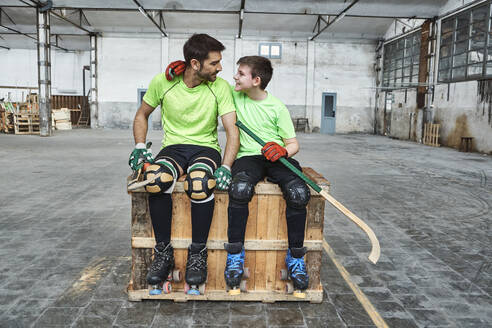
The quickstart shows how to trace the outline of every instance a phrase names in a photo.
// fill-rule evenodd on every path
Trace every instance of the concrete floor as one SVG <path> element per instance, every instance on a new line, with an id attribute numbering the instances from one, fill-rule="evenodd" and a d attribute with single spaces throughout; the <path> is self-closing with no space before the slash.
<path id="1" fill-rule="evenodd" d="M 322 327 L 372 327 L 373 323 L 325 253 L 321 277 L 325 292 L 323 304 L 279 302 L 275 304 L 210 302 L 181 303 L 150 301 L 134 303 L 128 301 L 125 292 L 130 270 L 130 198 L 125 191 L 125 178 L 130 172 L 127 162 L 133 143 L 130 130 L 73 130 L 58 132 L 51 138 L 0 134 L 0 327 Z M 305 166 L 313 167 L 332 183 L 332 195 L 369 224 L 380 238 L 382 257 L 376 266 L 368 262 L 369 240 L 357 227 L 327 204 L 324 236 L 352 278 L 390 327 L 492 327 L 492 235 L 491 230 L 492 182 L 492 157 L 473 153 L 461 153 L 449 148 L 434 148 L 379 136 L 302 134 L 299 138 L 302 150 L 296 158 Z M 160 132 L 151 131 L 155 154 L 159 144 Z"/>

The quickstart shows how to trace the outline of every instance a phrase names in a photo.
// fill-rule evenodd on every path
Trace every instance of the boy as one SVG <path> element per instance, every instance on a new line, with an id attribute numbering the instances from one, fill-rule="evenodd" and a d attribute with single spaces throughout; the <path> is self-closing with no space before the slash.
<path id="1" fill-rule="evenodd" d="M 228 224 L 228 243 L 224 245 L 228 255 L 224 274 L 227 285 L 232 289 L 231 295 L 239 293 L 239 287 L 244 271 L 244 242 L 246 225 L 249 213 L 248 204 L 253 197 L 255 185 L 266 176 L 280 185 L 287 205 L 286 212 L 289 248 L 285 260 L 289 275 L 296 290 L 304 290 L 308 288 L 309 280 L 304 261 L 306 250 L 303 246 L 306 220 L 306 207 L 310 197 L 310 190 L 303 181 L 277 160 L 283 156 L 297 168 L 301 169 L 299 163 L 291 157 L 299 151 L 299 145 L 295 136 L 295 131 L 287 108 L 280 101 L 265 90 L 272 76 L 273 70 L 271 63 L 268 59 L 258 56 L 247 56 L 239 59 L 237 72 L 234 76 L 235 84 L 232 92 L 238 119 L 263 140 L 269 141 L 263 148 L 243 131 L 240 130 L 240 148 L 232 168 L 232 182 L 229 189 Z M 172 62 L 165 71 L 171 79 L 178 72 L 179 62 Z"/>
<path id="2" fill-rule="evenodd" d="M 283 156 L 297 168 L 301 169 L 299 163 L 291 157 L 299 151 L 299 145 L 296 138 L 294 127 L 288 110 L 282 102 L 265 90 L 272 76 L 273 70 L 271 63 L 268 59 L 260 56 L 247 56 L 239 59 L 237 72 L 234 76 L 235 84 L 233 92 L 233 97 L 236 107 L 237 118 L 263 140 L 269 141 L 263 148 L 243 131 L 240 129 L 240 148 L 232 168 L 233 179 L 229 191 L 228 222 L 228 244 L 224 245 L 228 253 L 225 272 L 226 283 L 234 290 L 238 288 L 243 275 L 244 257 L 244 239 L 247 220 L 249 214 L 248 205 L 253 196 L 255 185 L 266 176 L 277 183 L 281 187 L 286 204 L 286 213 L 289 249 L 285 260 L 289 275 L 292 280 L 296 290 L 305 290 L 308 286 L 308 277 L 304 261 L 306 250 L 303 246 L 306 217 L 306 206 L 310 197 L 309 189 L 302 179 L 298 177 L 277 160 Z"/>

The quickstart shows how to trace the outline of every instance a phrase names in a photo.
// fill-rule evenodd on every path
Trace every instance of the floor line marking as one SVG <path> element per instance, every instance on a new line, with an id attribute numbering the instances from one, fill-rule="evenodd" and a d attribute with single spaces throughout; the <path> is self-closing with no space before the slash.
<path id="1" fill-rule="evenodd" d="M 323 247 L 333 263 L 334 263 L 342 277 L 351 289 L 375 325 L 379 328 L 389 328 L 389 327 L 381 316 L 377 311 L 373 305 L 359 287 L 351 280 L 350 275 L 343 265 L 336 259 L 336 255 L 332 248 L 327 242 L 325 238 L 323 238 Z"/>

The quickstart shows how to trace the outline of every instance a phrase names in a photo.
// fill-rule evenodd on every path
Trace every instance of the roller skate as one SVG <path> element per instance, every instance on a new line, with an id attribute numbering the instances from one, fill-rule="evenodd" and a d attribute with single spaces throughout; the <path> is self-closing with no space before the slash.
<path id="1" fill-rule="evenodd" d="M 199 295 L 205 293 L 205 285 L 207 277 L 207 249 L 205 243 L 192 243 L 188 249 L 188 254 L 185 277 L 185 281 L 186 281 L 184 289 L 185 293 L 189 295 Z"/>
<path id="2" fill-rule="evenodd" d="M 226 263 L 226 267 L 224 273 L 225 280 L 227 285 L 227 290 L 230 295 L 239 295 L 241 291 L 246 292 L 247 290 L 247 284 L 246 280 L 242 280 L 243 277 L 248 279 L 249 275 L 249 271 L 247 267 L 243 269 L 244 263 L 245 251 L 241 242 L 235 243 L 225 243 L 224 245 L 225 249 L 228 253 Z"/>
<path id="3" fill-rule="evenodd" d="M 154 258 L 147 275 L 147 281 L 151 287 L 149 294 L 152 295 L 160 295 L 163 291 L 166 295 L 172 291 L 171 281 L 181 281 L 181 275 L 179 270 L 174 270 L 174 255 L 173 248 L 170 243 L 159 242 L 154 249 Z"/>
<path id="4" fill-rule="evenodd" d="M 301 298 L 305 298 L 306 296 L 304 291 L 308 288 L 309 282 L 309 277 L 307 273 L 305 264 L 304 260 L 304 256 L 306 252 L 306 247 L 300 248 L 289 248 L 285 260 L 287 270 L 283 269 L 281 270 L 280 275 L 281 280 L 289 280 L 286 285 L 286 292 L 289 294 L 293 294 L 294 297 Z"/>

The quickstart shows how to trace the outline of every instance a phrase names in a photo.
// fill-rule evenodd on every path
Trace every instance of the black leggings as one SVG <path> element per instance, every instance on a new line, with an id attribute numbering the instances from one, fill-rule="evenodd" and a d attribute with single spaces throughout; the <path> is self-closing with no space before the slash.
<path id="1" fill-rule="evenodd" d="M 211 170 L 216 170 L 221 162 L 221 157 L 219 152 L 213 148 L 194 145 L 172 145 L 162 149 L 157 156 L 155 160 L 166 158 L 172 163 L 179 175 L 179 170 L 178 165 L 186 172 L 188 166 L 198 162 L 213 166 Z M 156 241 L 157 243 L 162 242 L 169 243 L 171 238 L 172 210 L 172 201 L 171 194 L 149 194 L 149 208 Z M 197 243 L 206 243 L 208 236 L 212 220 L 215 202 L 213 198 L 209 201 L 204 203 L 191 203 L 192 229 L 192 242 Z M 205 157 L 206 159 L 200 158 Z"/>
<path id="2" fill-rule="evenodd" d="M 246 172 L 249 182 L 255 185 L 266 176 L 269 180 L 280 185 L 283 191 L 285 185 L 293 180 L 298 179 L 300 183 L 305 183 L 280 162 L 273 163 L 267 160 L 261 155 L 245 156 L 238 159 L 234 162 L 232 169 L 232 175 L 235 176 L 240 172 Z M 244 243 L 245 232 L 249 211 L 248 204 L 236 202 L 229 197 L 228 216 L 228 239 L 230 243 L 236 242 L 240 242 Z M 286 217 L 288 233 L 289 248 L 298 248 L 303 246 L 305 230 L 306 214 L 306 207 L 300 208 L 295 208 L 287 204 L 286 211 Z M 288 161 L 301 171 L 301 167 L 295 159 L 289 158 Z"/>

